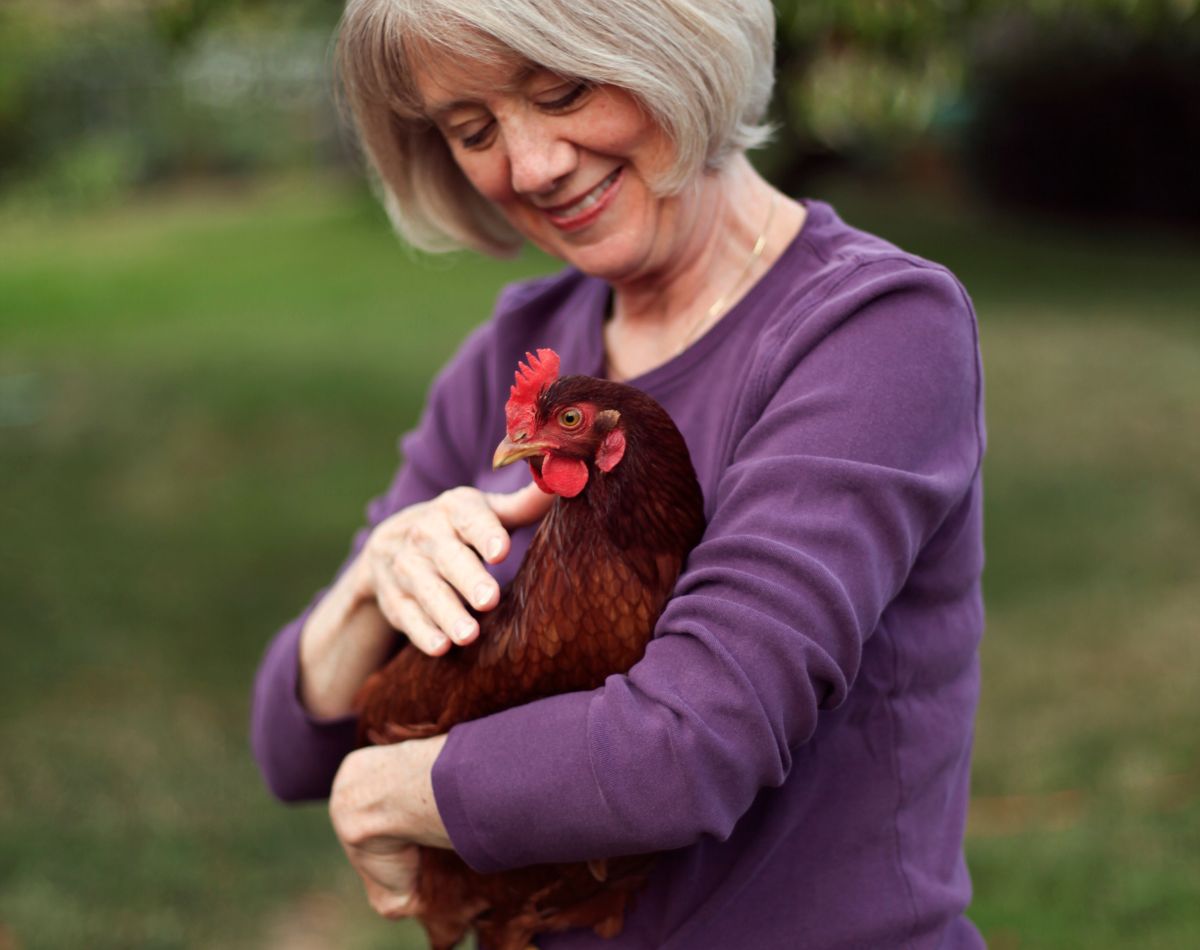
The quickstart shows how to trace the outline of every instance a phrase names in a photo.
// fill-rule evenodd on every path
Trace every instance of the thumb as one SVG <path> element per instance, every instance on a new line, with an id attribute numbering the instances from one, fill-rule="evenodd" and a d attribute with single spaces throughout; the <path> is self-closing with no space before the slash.
<path id="1" fill-rule="evenodd" d="M 532 482 L 525 487 L 510 494 L 485 493 L 485 499 L 504 527 L 513 528 L 535 523 L 545 515 L 551 506 L 555 496 L 541 490 L 536 483 Z"/>

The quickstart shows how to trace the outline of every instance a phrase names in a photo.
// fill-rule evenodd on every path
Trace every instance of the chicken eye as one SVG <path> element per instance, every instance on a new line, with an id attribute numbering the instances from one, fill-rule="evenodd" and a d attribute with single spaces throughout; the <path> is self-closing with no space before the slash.
<path id="1" fill-rule="evenodd" d="M 578 408 L 568 408 L 561 413 L 559 417 L 559 422 L 562 427 L 568 429 L 572 429 L 578 427 L 583 419 L 583 414 Z"/>

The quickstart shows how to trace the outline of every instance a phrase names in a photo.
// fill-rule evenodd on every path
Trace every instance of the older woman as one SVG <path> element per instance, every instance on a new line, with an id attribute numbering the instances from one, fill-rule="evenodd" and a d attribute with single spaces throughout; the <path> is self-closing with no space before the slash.
<path id="1" fill-rule="evenodd" d="M 375 502 L 336 581 L 267 650 L 255 689 L 254 750 L 270 786 L 282 799 L 330 798 L 334 826 L 378 911 L 396 917 L 408 911 L 414 842 L 456 849 L 472 867 L 485 871 L 668 849 L 615 940 L 580 931 L 540 939 L 542 947 L 980 947 L 981 939 L 963 914 L 970 892 L 962 849 L 980 633 L 982 399 L 975 327 L 969 300 L 948 271 L 844 224 L 827 204 L 791 201 L 759 177 L 744 155 L 768 135 L 762 121 L 772 82 L 773 13 L 765 0 L 351 0 L 340 29 L 344 86 L 397 229 L 416 246 L 506 252 L 528 239 L 569 265 L 557 276 L 511 287 L 437 379 L 390 491 Z M 447 736 L 355 751 L 351 696 L 403 637 L 431 655 L 455 649 L 479 634 L 464 601 L 483 611 L 495 605 L 547 503 L 516 468 L 491 471 L 510 376 L 520 354 L 537 345 L 557 349 L 565 370 L 631 381 L 670 411 L 688 442 L 707 501 L 708 530 L 689 560 L 642 662 L 593 693 L 566 694 L 456 727 Z"/>

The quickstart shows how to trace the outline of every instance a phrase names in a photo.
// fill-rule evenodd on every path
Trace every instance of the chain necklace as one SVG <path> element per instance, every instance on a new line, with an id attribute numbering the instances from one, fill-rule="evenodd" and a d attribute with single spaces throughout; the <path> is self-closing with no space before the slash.
<path id="1" fill-rule="evenodd" d="M 702 331 L 724 314 L 731 297 L 735 294 L 749 275 L 766 248 L 768 234 L 773 221 L 778 199 L 778 192 L 773 192 L 766 219 L 761 230 L 756 239 L 744 266 L 738 277 L 688 329 L 681 341 L 667 359 L 672 359 L 684 351 Z M 611 378 L 623 378 L 610 357 L 607 361 L 609 372 L 616 374 Z"/>
<path id="2" fill-rule="evenodd" d="M 673 355 L 677 355 L 689 346 L 701 331 L 725 313 L 729 300 L 738 290 L 749 275 L 765 249 L 767 242 L 767 236 L 774 218 L 779 193 L 773 191 L 766 220 L 754 244 L 744 267 L 736 280 L 708 309 L 688 330 Z"/>

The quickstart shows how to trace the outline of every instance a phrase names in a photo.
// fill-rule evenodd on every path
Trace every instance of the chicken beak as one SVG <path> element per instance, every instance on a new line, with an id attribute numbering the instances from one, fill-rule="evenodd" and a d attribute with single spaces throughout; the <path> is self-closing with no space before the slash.
<path id="1" fill-rule="evenodd" d="M 529 458 L 542 455 L 548 450 L 544 444 L 534 441 L 516 443 L 506 436 L 496 448 L 493 458 L 493 468 L 499 468 L 524 458 Z"/>

